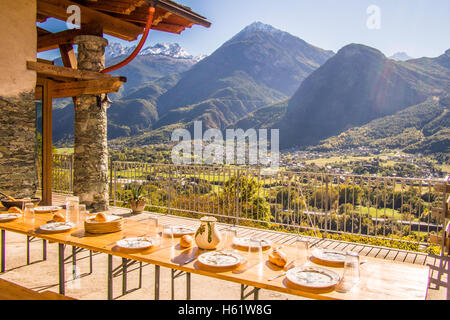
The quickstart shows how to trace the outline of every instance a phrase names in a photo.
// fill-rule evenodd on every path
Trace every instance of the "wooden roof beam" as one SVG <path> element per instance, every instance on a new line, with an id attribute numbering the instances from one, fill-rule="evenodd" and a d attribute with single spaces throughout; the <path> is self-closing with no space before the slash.
<path id="1" fill-rule="evenodd" d="M 111 78 L 110 75 L 97 72 L 75 69 L 44 63 L 31 61 L 27 61 L 27 69 L 36 71 L 38 75 L 40 75 L 49 78 L 55 77 L 53 78 L 72 80 L 76 79 L 81 80 L 89 80 Z"/>
<path id="2" fill-rule="evenodd" d="M 54 83 L 52 86 L 50 94 L 53 98 L 57 98 L 72 97 L 82 95 L 98 95 L 106 93 L 114 92 L 118 92 L 122 84 L 126 82 L 126 77 L 111 77 L 102 79 L 66 82 Z"/>
<path id="3" fill-rule="evenodd" d="M 143 28 L 132 23 L 119 19 L 107 14 L 97 11 L 93 9 L 68 0 L 39 0 L 37 3 L 37 10 L 38 14 L 53 17 L 60 20 L 65 21 L 68 17 L 66 10 L 69 5 L 77 5 L 81 10 L 81 24 L 97 24 L 102 26 L 105 33 L 118 38 L 129 41 L 136 40 L 139 35 L 143 32 Z"/>
<path id="4" fill-rule="evenodd" d="M 68 29 L 70 30 L 60 31 L 62 32 L 43 34 L 45 35 L 38 36 L 37 45 L 37 52 L 41 52 L 45 51 L 59 48 L 60 45 L 70 45 L 74 44 L 74 38 L 80 35 L 87 34 L 81 29 Z"/>

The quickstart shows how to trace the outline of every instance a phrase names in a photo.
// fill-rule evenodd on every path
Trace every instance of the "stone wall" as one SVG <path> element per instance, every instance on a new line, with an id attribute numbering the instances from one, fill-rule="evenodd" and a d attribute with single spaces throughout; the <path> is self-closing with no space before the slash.
<path id="1" fill-rule="evenodd" d="M 36 72 L 27 69 L 26 61 L 36 61 L 36 0 L 15 0 L 13 1 L 0 1 L 0 30 L 1 38 L 0 63 L 0 190 L 15 197 L 34 196 L 37 185 L 36 149 L 36 108 L 34 102 L 34 92 L 36 84 Z"/>
<path id="2" fill-rule="evenodd" d="M 0 191 L 17 198 L 28 197 L 32 197 L 36 194 L 37 184 L 37 171 L 36 160 L 37 156 L 36 143 L 36 109 L 34 101 L 34 90 L 11 97 L 6 97 L 0 96 Z"/>

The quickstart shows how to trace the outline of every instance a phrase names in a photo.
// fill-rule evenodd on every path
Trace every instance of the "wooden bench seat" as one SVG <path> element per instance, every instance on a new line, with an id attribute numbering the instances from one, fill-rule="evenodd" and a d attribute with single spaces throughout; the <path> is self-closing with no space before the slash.
<path id="1" fill-rule="evenodd" d="M 32 290 L 3 279 L 0 279 L 0 300 L 73 300 L 75 299 L 62 295 L 49 291 L 45 291 L 41 293 Z"/>

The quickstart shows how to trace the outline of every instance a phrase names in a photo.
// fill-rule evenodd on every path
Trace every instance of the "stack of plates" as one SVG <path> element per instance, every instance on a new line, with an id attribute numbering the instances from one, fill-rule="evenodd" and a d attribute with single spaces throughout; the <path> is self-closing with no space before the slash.
<path id="1" fill-rule="evenodd" d="M 96 218 L 91 218 L 86 220 L 84 224 L 86 232 L 94 234 L 102 234 L 118 232 L 122 230 L 123 226 L 123 218 L 118 216 L 108 215 L 106 222 L 99 222 L 94 219 Z"/>

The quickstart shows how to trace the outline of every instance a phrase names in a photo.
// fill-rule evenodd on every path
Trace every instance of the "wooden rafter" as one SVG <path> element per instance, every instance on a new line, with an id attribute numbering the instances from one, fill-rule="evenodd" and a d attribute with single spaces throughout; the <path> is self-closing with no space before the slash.
<path id="1" fill-rule="evenodd" d="M 181 25 L 170 24 L 166 23 L 159 23 L 158 25 L 154 26 L 152 26 L 152 29 L 178 34 L 182 32 L 185 28 L 185 26 Z"/>
<path id="2" fill-rule="evenodd" d="M 52 98 L 57 98 L 72 97 L 82 95 L 99 95 L 105 93 L 118 92 L 122 84 L 126 82 L 126 78 L 122 77 L 110 77 L 110 78 L 91 80 L 76 81 L 55 83 L 52 86 L 50 94 L 51 94 Z"/>
<path id="3" fill-rule="evenodd" d="M 27 67 L 29 70 L 33 70 L 37 72 L 38 76 L 42 76 L 48 78 L 53 78 L 69 80 L 90 80 L 110 78 L 112 77 L 110 75 L 97 72 L 87 71 L 58 66 L 40 62 L 28 61 L 27 63 Z"/>
<path id="4" fill-rule="evenodd" d="M 87 3 L 86 6 L 93 9 L 100 10 L 105 12 L 109 12 L 129 15 L 132 12 L 138 7 L 142 6 L 147 3 L 143 0 L 134 1 L 130 2 L 131 1 L 109 0 L 99 0 L 101 1 Z"/>
<path id="5" fill-rule="evenodd" d="M 68 6 L 73 5 L 77 5 L 81 10 L 81 24 L 97 24 L 102 26 L 105 33 L 128 41 L 136 40 L 139 35 L 143 32 L 143 28 L 137 25 L 98 11 L 93 9 L 68 0 L 39 0 L 37 3 L 37 14 L 48 16 L 64 21 L 69 17 L 66 11 Z"/>
<path id="6" fill-rule="evenodd" d="M 49 33 L 38 36 L 37 45 L 37 52 L 40 52 L 59 48 L 59 45 L 74 44 L 74 38 L 80 35 L 85 34 L 84 30 L 78 29 L 72 29 L 54 33 Z"/>

